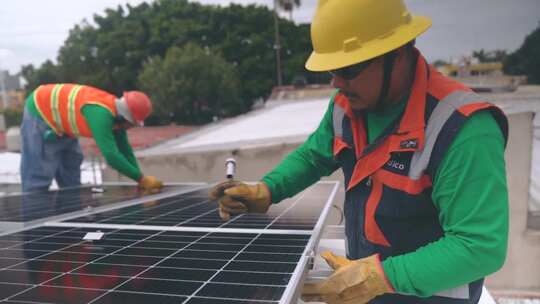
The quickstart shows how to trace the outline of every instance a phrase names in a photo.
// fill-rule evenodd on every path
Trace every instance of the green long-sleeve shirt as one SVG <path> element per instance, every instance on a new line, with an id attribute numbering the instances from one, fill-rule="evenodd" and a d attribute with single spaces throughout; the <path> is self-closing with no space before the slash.
<path id="1" fill-rule="evenodd" d="M 399 293 L 421 296 L 430 296 L 440 291 L 466 284 L 485 276 L 499 269 L 503 263 L 506 255 L 508 231 L 508 199 L 504 155 L 504 138 L 494 118 L 488 112 L 481 112 L 470 117 L 459 132 L 443 159 L 433 179 L 432 199 L 439 212 L 439 219 L 445 234 L 438 240 L 407 254 L 388 258 L 383 263 L 384 271 L 395 289 Z M 317 130 L 309 136 L 306 142 L 288 156 L 272 171 L 262 179 L 271 189 L 273 202 L 278 202 L 297 193 L 318 180 L 334 172 L 339 167 L 332 154 L 333 141 L 332 101 Z M 384 113 L 367 113 L 368 140 L 372 142 L 395 117 L 400 114 L 404 104 Z"/>
<path id="2" fill-rule="evenodd" d="M 108 110 L 101 106 L 92 104 L 87 104 L 82 109 L 82 113 L 92 133 L 94 139 L 104 158 L 110 166 L 122 174 L 136 181 L 142 177 L 141 171 L 128 139 L 126 130 L 122 128 L 114 130 L 114 117 Z M 26 105 L 30 113 L 40 117 L 32 96 L 27 99 Z"/>

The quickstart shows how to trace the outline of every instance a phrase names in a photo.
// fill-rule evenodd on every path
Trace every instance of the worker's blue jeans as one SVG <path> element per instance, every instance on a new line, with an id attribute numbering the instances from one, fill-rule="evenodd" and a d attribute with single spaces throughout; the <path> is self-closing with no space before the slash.
<path id="1" fill-rule="evenodd" d="M 43 119 L 31 113 L 25 108 L 23 116 L 23 120 L 21 128 L 21 175 L 22 191 L 24 192 L 48 190 L 54 177 L 59 187 L 72 187 L 81 185 L 80 176 L 81 175 L 80 168 L 83 158 L 81 150 L 77 139 L 64 136 L 51 140 L 44 140 L 44 133 L 50 129 Z"/>

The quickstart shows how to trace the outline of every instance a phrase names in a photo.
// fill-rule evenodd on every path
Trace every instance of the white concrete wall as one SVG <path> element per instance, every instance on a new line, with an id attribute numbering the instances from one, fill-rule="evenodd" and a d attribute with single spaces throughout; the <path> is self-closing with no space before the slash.
<path id="1" fill-rule="evenodd" d="M 490 290 L 540 290 L 540 231 L 536 231 L 527 229 L 527 223 L 531 161 L 532 119 L 533 113 L 522 113 L 509 116 L 510 127 L 508 144 L 506 152 L 506 161 L 510 208 L 510 235 L 508 253 L 503 269 L 487 278 L 487 284 Z"/>

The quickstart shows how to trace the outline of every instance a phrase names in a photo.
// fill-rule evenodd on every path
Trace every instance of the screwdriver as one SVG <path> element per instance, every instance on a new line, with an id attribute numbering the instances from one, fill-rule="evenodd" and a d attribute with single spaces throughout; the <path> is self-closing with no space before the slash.
<path id="1" fill-rule="evenodd" d="M 229 180 L 233 180 L 235 173 L 236 166 L 236 162 L 234 158 L 228 158 L 226 161 L 226 178 Z"/>

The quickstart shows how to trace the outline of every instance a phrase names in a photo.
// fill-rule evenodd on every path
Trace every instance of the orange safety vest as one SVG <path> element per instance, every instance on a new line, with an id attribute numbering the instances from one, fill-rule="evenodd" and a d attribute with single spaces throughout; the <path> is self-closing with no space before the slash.
<path id="1" fill-rule="evenodd" d="M 99 89 L 89 86 L 74 84 L 48 84 L 39 86 L 34 93 L 34 101 L 37 109 L 40 115 L 49 126 L 58 136 L 65 135 L 72 137 L 92 137 L 92 134 L 84 117 L 81 112 L 81 108 L 85 105 L 90 104 L 100 105 L 110 111 L 113 116 L 117 115 L 116 104 L 115 106 L 116 96 Z"/>

